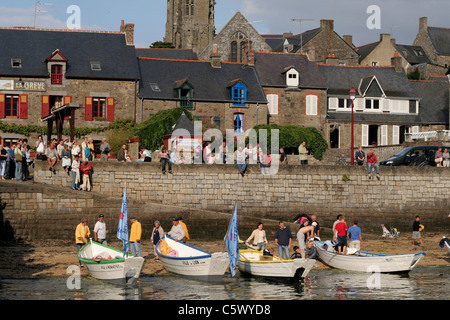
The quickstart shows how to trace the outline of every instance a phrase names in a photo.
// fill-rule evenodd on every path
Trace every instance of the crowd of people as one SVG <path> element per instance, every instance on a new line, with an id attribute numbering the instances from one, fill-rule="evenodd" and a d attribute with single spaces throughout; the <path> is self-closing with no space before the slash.
<path id="1" fill-rule="evenodd" d="M 29 166 L 32 165 L 33 160 L 30 156 L 30 149 L 27 139 L 20 139 L 10 147 L 6 146 L 0 145 L 0 180 L 15 180 L 19 182 L 27 181 L 31 179 L 30 175 Z"/>

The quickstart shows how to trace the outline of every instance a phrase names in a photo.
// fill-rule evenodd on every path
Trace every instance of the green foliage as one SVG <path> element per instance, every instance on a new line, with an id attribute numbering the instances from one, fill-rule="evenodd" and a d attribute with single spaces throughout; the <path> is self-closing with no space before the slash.
<path id="1" fill-rule="evenodd" d="M 173 44 L 170 42 L 156 41 L 151 44 L 150 48 L 174 48 Z"/>
<path id="2" fill-rule="evenodd" d="M 163 143 L 162 137 L 169 132 L 172 127 L 176 122 L 182 114 L 184 112 L 188 118 L 192 121 L 192 116 L 190 112 L 183 107 L 179 107 L 174 109 L 164 110 L 160 111 L 146 121 L 136 126 L 135 130 L 133 131 L 134 135 L 138 137 L 142 145 L 151 150 L 156 150 L 160 148 Z"/>
<path id="3" fill-rule="evenodd" d="M 271 138 L 272 130 L 277 129 L 279 130 L 279 148 L 298 148 L 303 141 L 306 141 L 306 147 L 310 152 L 311 155 L 318 160 L 322 160 L 323 153 L 327 150 L 328 144 L 321 134 L 314 128 L 290 125 L 282 126 L 274 124 L 268 125 L 259 125 L 254 128 L 257 133 L 258 138 L 259 136 L 259 130 L 263 129 L 267 129 L 267 146 L 268 150 L 271 150 Z M 264 145 L 265 143 L 261 139 L 260 144 Z"/>
<path id="4" fill-rule="evenodd" d="M 407 76 L 409 80 L 423 80 L 423 76 L 422 78 L 420 71 L 417 69 L 416 69 L 413 71 L 408 73 Z"/>

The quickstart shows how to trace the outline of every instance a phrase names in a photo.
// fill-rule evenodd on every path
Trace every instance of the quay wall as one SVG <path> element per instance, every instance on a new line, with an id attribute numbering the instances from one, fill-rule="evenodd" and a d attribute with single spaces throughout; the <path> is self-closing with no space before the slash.
<path id="1" fill-rule="evenodd" d="M 235 165 L 212 165 L 200 164 L 173 166 L 173 174 L 162 174 L 159 162 L 147 163 L 121 163 L 115 161 L 94 161 L 93 192 L 121 201 L 125 183 L 127 187 L 128 199 L 144 207 L 148 204 L 158 204 L 182 207 L 188 210 L 203 210 L 213 212 L 231 213 L 236 203 L 241 216 L 255 217 L 267 219 L 292 221 L 294 216 L 299 213 L 316 214 L 323 226 L 331 226 L 338 213 L 347 217 L 348 225 L 355 217 L 365 229 L 381 230 L 380 224 L 401 226 L 404 231 L 410 231 L 415 215 L 420 215 L 428 230 L 443 230 L 448 232 L 450 225 L 450 169 L 431 167 L 381 167 L 380 180 L 369 180 L 365 167 L 296 165 L 280 166 L 277 173 L 272 175 L 262 175 L 257 165 L 249 165 L 246 173 L 243 178 Z M 47 164 L 37 162 L 35 168 L 35 183 L 66 189 L 70 189 L 71 179 L 60 169 L 55 176 L 48 169 Z"/>

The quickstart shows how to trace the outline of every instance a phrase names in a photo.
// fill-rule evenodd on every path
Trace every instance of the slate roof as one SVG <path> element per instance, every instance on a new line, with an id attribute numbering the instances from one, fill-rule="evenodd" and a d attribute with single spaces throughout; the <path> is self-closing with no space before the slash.
<path id="1" fill-rule="evenodd" d="M 127 46 L 124 33 L 114 32 L 79 31 L 12 28 L 0 28 L 0 76 L 7 76 L 49 77 L 46 61 L 57 48 L 68 59 L 66 77 L 71 78 L 118 79 L 129 79 L 137 80 L 139 76 L 136 54 L 134 46 Z M 11 68 L 11 59 L 21 59 L 22 68 Z M 102 71 L 91 71 L 91 62 L 100 62 Z"/>
<path id="2" fill-rule="evenodd" d="M 284 39 L 282 34 L 263 34 L 261 36 L 271 48 L 273 50 L 274 50 L 284 43 Z"/>
<path id="3" fill-rule="evenodd" d="M 294 46 L 293 51 L 293 52 L 297 52 L 302 46 L 304 46 L 316 36 L 321 30 L 320 26 L 319 28 L 308 30 L 300 34 L 299 34 L 289 37 L 286 38 L 287 41 Z M 283 50 L 283 41 L 274 51 L 278 52 L 282 52 Z"/>
<path id="4" fill-rule="evenodd" d="M 178 93 L 175 89 L 176 82 L 181 80 L 189 82 L 190 85 L 194 87 L 193 94 L 193 101 L 228 102 L 232 102 L 231 90 L 228 85 L 234 80 L 240 78 L 247 87 L 247 103 L 267 103 L 264 93 L 260 87 L 256 73 L 253 67 L 240 63 L 233 63 L 221 62 L 221 68 L 213 68 L 210 61 L 180 60 L 172 59 L 138 58 L 138 63 L 140 67 L 141 76 L 139 96 L 145 99 L 174 100 L 178 100 Z M 152 83 L 158 84 L 160 91 L 153 91 L 150 85 Z"/>
<path id="5" fill-rule="evenodd" d="M 192 49 L 185 49 L 163 48 L 136 48 L 136 55 L 139 57 L 157 58 L 168 59 L 196 60 L 198 60 L 198 57 L 196 53 L 194 53 Z"/>
<path id="6" fill-rule="evenodd" d="M 194 124 L 192 121 L 191 122 L 184 112 L 182 114 L 176 122 L 169 131 L 163 136 L 165 137 L 172 136 L 172 135 L 176 130 L 181 129 L 186 130 L 192 135 L 196 134 L 195 133 L 195 129 Z"/>
<path id="7" fill-rule="evenodd" d="M 421 121 L 425 124 L 442 124 L 449 125 L 449 91 L 450 85 L 448 81 L 422 81 L 424 80 L 415 81 L 411 80 L 410 85 L 414 91 L 421 99 L 419 108 Z"/>
<path id="8" fill-rule="evenodd" d="M 318 67 L 327 84 L 329 95 L 342 96 L 348 96 L 349 92 L 352 87 L 358 89 L 361 79 L 375 75 L 387 97 L 396 98 L 401 98 L 416 99 L 417 95 L 414 94 L 407 77 L 404 72 L 396 72 L 394 67 L 343 66 L 337 65 L 331 65 L 319 64 Z"/>
<path id="9" fill-rule="evenodd" d="M 397 44 L 396 47 L 397 51 L 412 65 L 420 64 L 424 63 L 429 64 L 430 60 L 421 46 L 417 46 L 405 45 Z M 418 52 L 420 52 L 424 55 L 418 55 Z"/>
<path id="10" fill-rule="evenodd" d="M 450 28 L 428 27 L 427 30 L 428 30 L 428 34 L 436 50 L 439 55 L 443 55 L 450 56 Z"/>
<path id="11" fill-rule="evenodd" d="M 359 60 L 359 64 L 363 60 L 377 47 L 380 42 L 380 41 L 371 43 L 358 47 L 355 48 L 355 51 L 360 55 Z"/>
<path id="12" fill-rule="evenodd" d="M 300 80 L 299 85 L 300 88 L 311 88 L 326 89 L 327 85 L 318 68 L 317 64 L 308 60 L 307 56 L 305 54 L 293 53 L 273 53 L 255 52 L 255 65 L 262 87 L 286 87 L 286 75 L 285 77 L 286 68 L 294 67 L 299 73 Z"/>

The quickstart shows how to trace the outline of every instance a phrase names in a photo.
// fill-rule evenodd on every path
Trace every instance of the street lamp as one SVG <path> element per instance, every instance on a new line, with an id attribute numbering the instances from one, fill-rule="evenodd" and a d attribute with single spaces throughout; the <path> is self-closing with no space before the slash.
<path id="1" fill-rule="evenodd" d="M 351 123 L 351 166 L 354 166 L 354 101 L 356 97 L 356 91 L 354 87 L 352 87 L 349 93 L 350 97 L 351 101 L 352 99 L 352 103 L 351 116 L 352 114 Z"/>

